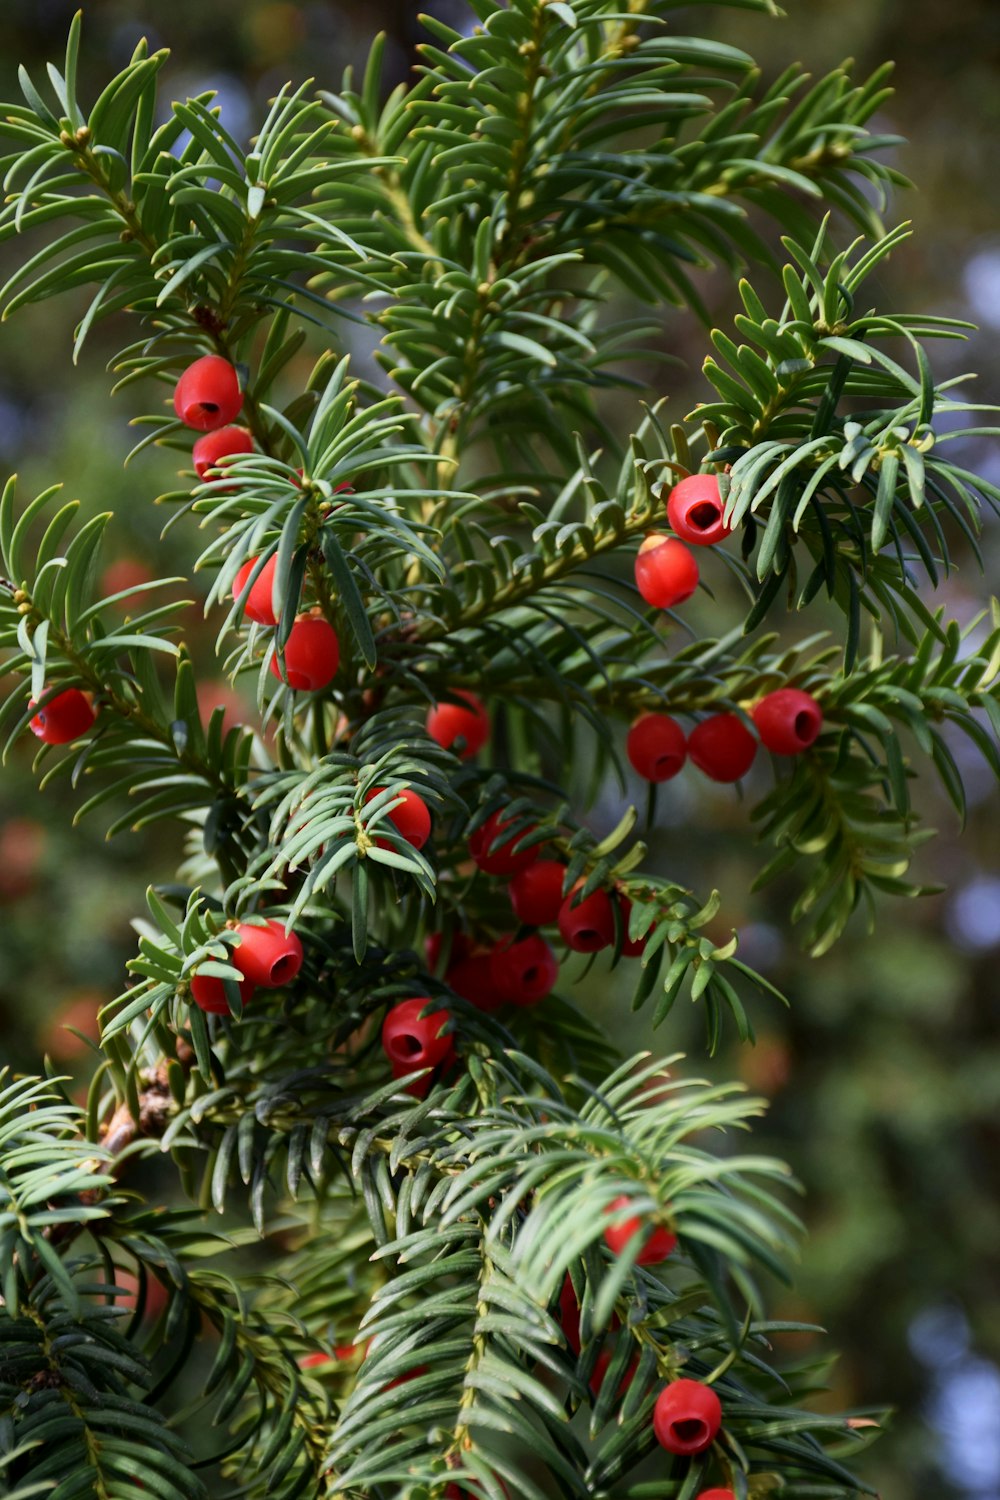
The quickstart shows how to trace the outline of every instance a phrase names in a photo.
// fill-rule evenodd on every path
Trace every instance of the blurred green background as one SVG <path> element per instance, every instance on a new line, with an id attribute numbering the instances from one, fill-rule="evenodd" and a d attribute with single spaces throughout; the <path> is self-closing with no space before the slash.
<path id="1" fill-rule="evenodd" d="M 966 774 L 972 815 L 960 838 L 953 812 L 928 777 L 921 793 L 941 834 L 921 856 L 923 878 L 948 883 L 947 895 L 883 909 L 876 939 L 855 927 L 834 954 L 814 964 L 797 953 L 788 928 L 791 887 L 748 894 L 758 864 L 743 802 L 681 776 L 661 797 L 651 843 L 657 864 L 700 891 L 722 889 L 727 922 L 742 929 L 745 954 L 791 997 L 791 1010 L 756 1003 L 757 1047 L 730 1050 L 709 1065 L 714 1074 L 739 1076 L 773 1101 L 756 1143 L 785 1155 L 805 1185 L 804 1213 L 811 1231 L 794 1295 L 779 1295 L 779 1313 L 824 1321 L 844 1357 L 831 1375 L 832 1401 L 849 1405 L 887 1401 L 898 1407 L 891 1431 L 872 1451 L 865 1473 L 888 1499 L 1000 1500 L 1000 982 L 1000 879 L 996 788 L 963 742 L 953 746 Z M 883 274 L 878 292 L 885 305 L 970 316 L 983 328 L 967 345 L 941 344 L 935 362 L 940 377 L 980 370 L 980 400 L 1000 393 L 1000 219 L 993 194 L 1000 113 L 1000 7 L 995 0 L 964 0 L 950 7 L 919 0 L 794 0 L 785 22 L 695 5 L 678 14 L 678 30 L 709 29 L 754 53 L 768 78 L 797 57 L 819 72 L 852 55 L 862 71 L 894 57 L 898 94 L 876 126 L 909 137 L 896 162 L 919 186 L 893 206 L 892 216 L 913 218 L 917 235 Z M 97 1007 L 120 990 L 146 883 L 170 874 L 179 850 L 165 832 L 104 842 L 100 824 L 69 826 L 74 799 L 60 785 L 37 793 L 25 744 L 0 779 L 0 1052 L 20 1067 L 35 1067 L 43 1046 L 62 1066 L 81 1045 L 63 1026 L 92 1030 Z M 22 312 L 0 343 L 0 471 L 19 470 L 26 494 L 64 477 L 89 510 L 113 508 L 117 562 L 185 572 L 197 539 L 188 525 L 158 543 L 163 517 L 149 501 L 173 485 L 176 463 L 167 453 L 145 453 L 126 471 L 131 406 L 108 397 L 115 330 L 105 325 L 74 371 L 68 356 L 72 309 L 54 302 Z M 165 92 L 170 98 L 216 86 L 230 131 L 249 136 L 269 94 L 289 76 L 336 86 L 345 64 L 360 61 L 376 26 L 391 34 L 390 71 L 395 82 L 411 67 L 420 6 L 389 0 L 85 0 L 84 95 L 126 62 L 139 34 L 173 50 Z M 58 59 L 73 0 L 5 0 L 0 9 L 0 81 L 5 99 L 15 97 L 15 64 Z M 700 396 L 704 334 L 690 319 L 667 315 L 663 347 L 686 362 L 683 377 L 669 376 L 682 410 Z M 645 1016 L 627 1022 L 626 981 L 588 980 L 589 1003 L 637 1048 L 650 1042 Z M 949 611 L 966 621 L 987 593 L 970 558 L 946 590 Z M 687 1049 L 700 1072 L 702 1046 L 697 1017 L 676 1012 L 656 1040 L 660 1050 Z M 733 289 L 716 273 L 701 288 L 718 320 L 727 318 Z M 998 447 L 972 443 L 965 461 L 999 480 Z M 197 657 L 211 663 L 211 637 L 192 610 L 190 640 Z M 609 826 L 625 799 L 609 785 L 593 815 Z M 207 666 L 206 709 L 231 691 Z M 996 566 L 998 526 L 988 522 L 985 552 Z M 439 2 L 428 9 L 453 20 L 463 7 Z M 6 246 L 2 263 L 11 268 L 23 249 Z"/>

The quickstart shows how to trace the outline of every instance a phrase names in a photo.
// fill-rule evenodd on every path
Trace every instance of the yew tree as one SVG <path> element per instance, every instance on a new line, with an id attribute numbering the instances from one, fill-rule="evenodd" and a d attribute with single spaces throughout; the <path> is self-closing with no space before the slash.
<path id="1" fill-rule="evenodd" d="M 178 578 L 158 578 L 101 597 L 101 548 L 117 517 L 81 519 L 57 483 L 33 499 L 8 482 L 0 506 L 0 616 L 7 757 L 34 747 L 39 786 L 60 780 L 111 834 L 173 821 L 186 841 L 176 880 L 149 888 L 123 993 L 105 1009 L 85 1108 L 47 1068 L 0 1089 L 0 1490 L 8 1496 L 402 1500 L 735 1500 L 865 1493 L 862 1450 L 880 1417 L 816 1408 L 827 1363 L 764 1308 L 799 1239 L 787 1168 L 740 1143 L 761 1102 L 700 1078 L 697 1061 L 622 1053 L 573 993 L 626 979 L 651 1028 L 666 1027 L 681 996 L 702 1009 L 709 1051 L 728 1027 L 746 1041 L 774 989 L 742 959 L 724 891 L 695 891 L 651 865 L 641 839 L 673 777 L 749 785 L 738 814 L 760 841 L 760 883 L 780 879 L 807 948 L 818 960 L 850 923 L 926 888 L 909 868 L 923 840 L 919 778 L 937 777 L 960 810 L 959 734 L 998 772 L 1000 621 L 994 612 L 960 628 L 932 598 L 957 554 L 975 559 L 980 513 L 1000 492 L 960 463 L 962 439 L 989 432 L 990 411 L 935 377 L 926 347 L 968 325 L 876 306 L 878 272 L 908 231 L 882 222 L 898 173 L 884 162 L 886 78 L 788 71 L 768 86 L 743 50 L 677 31 L 674 0 L 469 0 L 462 32 L 430 17 L 415 79 L 385 96 L 377 37 L 363 77 L 283 88 L 251 142 L 233 139 L 210 93 L 172 103 L 157 93 L 166 54 L 142 46 L 92 103 L 77 98 L 78 16 L 62 64 L 3 107 L 4 241 L 25 237 L 0 298 L 4 314 L 65 293 L 67 351 L 90 382 L 106 379 L 90 335 L 115 336 L 115 411 L 142 430 L 129 459 L 134 506 L 157 501 L 199 578 L 221 670 L 257 695 L 252 723 L 202 717 Z M 681 404 L 656 390 L 671 330 L 701 322 L 706 358 Z M 702 298 L 708 271 L 740 295 L 733 327 L 713 328 Z M 143 477 L 152 444 L 176 454 L 178 488 L 158 497 Z M 615 775 L 635 805 L 610 827 L 599 793 Z M 727 0 L 766 13 L 773 0 Z"/>

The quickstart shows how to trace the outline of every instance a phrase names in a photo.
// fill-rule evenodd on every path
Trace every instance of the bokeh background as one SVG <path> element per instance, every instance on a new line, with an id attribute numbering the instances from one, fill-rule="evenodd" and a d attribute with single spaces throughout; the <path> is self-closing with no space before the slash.
<path id="1" fill-rule="evenodd" d="M 890 1431 L 868 1456 L 867 1475 L 887 1499 L 1000 1500 L 1000 878 L 996 789 L 984 767 L 959 743 L 972 811 L 964 833 L 929 776 L 922 793 L 940 834 L 921 856 L 920 874 L 948 885 L 947 895 L 883 908 L 875 940 L 857 926 L 831 955 L 814 964 L 798 953 L 787 922 L 791 888 L 749 894 L 759 860 L 738 798 L 679 779 L 661 799 L 650 839 L 656 862 L 698 890 L 722 889 L 727 921 L 742 928 L 745 954 L 791 997 L 791 1008 L 756 1003 L 757 1044 L 703 1063 L 697 1016 L 677 1010 L 656 1041 L 661 1050 L 688 1049 L 698 1069 L 741 1078 L 773 1101 L 757 1143 L 788 1158 L 805 1186 L 804 1212 L 810 1230 L 794 1295 L 778 1295 L 782 1314 L 825 1322 L 843 1358 L 830 1373 L 831 1401 L 848 1405 L 890 1401 L 897 1409 Z M 852 55 L 862 73 L 886 58 L 896 59 L 898 93 L 878 126 L 908 137 L 895 162 L 919 184 L 894 205 L 891 216 L 912 218 L 916 236 L 883 273 L 876 291 L 885 305 L 968 316 L 982 327 L 966 345 L 941 344 L 935 364 L 941 377 L 980 371 L 979 400 L 1000 399 L 1000 241 L 995 158 L 1000 125 L 1000 7 L 995 0 L 791 0 L 785 21 L 695 5 L 677 15 L 679 31 L 706 27 L 756 55 L 767 78 L 796 58 L 818 73 Z M 61 785 L 37 792 L 25 745 L 0 776 L 0 1056 L 32 1069 L 45 1049 L 59 1066 L 81 1068 L 81 1042 L 65 1025 L 93 1034 L 96 1009 L 120 990 L 146 883 L 170 875 L 178 853 L 170 834 L 124 835 L 108 845 L 99 824 L 70 825 L 74 800 Z M 247 137 L 269 94 L 289 76 L 336 86 L 345 65 L 360 62 L 376 26 L 390 32 L 390 81 L 407 76 L 419 30 L 417 5 L 394 0 L 85 0 L 84 94 L 94 92 L 143 35 L 173 50 L 165 91 L 171 98 L 215 86 L 230 131 Z M 175 462 L 154 451 L 123 470 L 130 442 L 125 402 L 108 398 L 114 329 L 92 338 L 79 369 L 68 363 L 71 308 L 56 302 L 24 311 L 0 342 L 0 473 L 18 470 L 28 493 L 66 476 L 87 510 L 114 509 L 114 563 L 186 572 L 196 538 L 179 528 L 158 540 L 164 516 L 149 501 L 174 483 Z M 0 10 L 0 94 L 14 98 L 16 64 L 58 59 L 75 0 L 4 0 Z M 702 395 L 703 330 L 673 312 L 664 320 L 664 347 L 684 364 L 670 379 L 682 408 Z M 588 1003 L 638 1047 L 650 1041 L 645 1015 L 628 1022 L 625 983 L 590 982 Z M 947 588 L 947 608 L 963 621 L 973 617 L 988 591 L 969 558 Z M 718 273 L 701 287 L 717 320 L 728 316 L 732 290 Z M 977 443 L 965 455 L 970 464 L 1000 481 L 1000 446 Z M 610 785 L 594 810 L 595 822 L 611 824 L 625 799 Z M 191 646 L 209 664 L 211 638 L 191 612 Z M 206 668 L 206 710 L 232 692 Z M 1000 526 L 987 522 L 986 553 L 996 577 Z M 463 7 L 441 1 L 426 8 L 453 20 Z M 0 261 L 9 271 L 21 250 L 7 245 Z"/>

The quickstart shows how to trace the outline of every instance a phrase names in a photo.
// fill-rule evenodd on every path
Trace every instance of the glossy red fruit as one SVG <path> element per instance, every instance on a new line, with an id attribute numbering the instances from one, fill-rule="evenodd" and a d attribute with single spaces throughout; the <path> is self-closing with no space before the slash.
<path id="1" fill-rule="evenodd" d="M 451 963 L 445 974 L 445 982 L 454 992 L 485 1013 L 495 1013 L 505 1002 L 505 995 L 498 985 L 494 972 L 491 954 L 484 952 L 468 952 Z"/>
<path id="2" fill-rule="evenodd" d="M 232 963 L 254 984 L 262 988 L 277 988 L 291 983 L 298 974 L 303 962 L 303 950 L 301 942 L 294 931 L 286 934 L 283 923 L 278 919 L 270 919 L 263 925 L 241 923 L 236 930 L 240 941 L 231 951 Z"/>
<path id="3" fill-rule="evenodd" d="M 635 565 L 635 578 L 637 589 L 646 603 L 661 609 L 671 608 L 690 598 L 696 590 L 699 579 L 698 565 L 693 555 L 680 541 L 655 532 L 646 537 L 640 546 Z"/>
<path id="4" fill-rule="evenodd" d="M 440 932 L 431 932 L 424 939 L 424 950 L 428 970 L 435 971 L 439 964 L 444 944 L 444 935 Z M 449 964 L 455 964 L 471 954 L 473 945 L 470 939 L 464 932 L 452 932 L 448 956 Z"/>
<path id="5" fill-rule="evenodd" d="M 399 1002 L 389 1009 L 383 1024 L 381 1036 L 383 1049 L 397 1077 L 424 1068 L 437 1067 L 452 1055 L 453 1048 L 452 1034 L 446 1029 L 451 1021 L 451 1013 L 445 1008 L 434 1008 L 434 1002 L 425 997 L 416 997 Z"/>
<path id="6" fill-rule="evenodd" d="M 46 743 L 55 745 L 70 743 L 80 738 L 92 727 L 96 717 L 90 698 L 78 688 L 70 688 L 54 697 L 31 718 L 30 727 L 33 734 Z M 34 706 L 33 700 L 29 707 Z"/>
<path id="7" fill-rule="evenodd" d="M 563 883 L 567 867 L 558 861 L 539 859 L 525 870 L 513 877 L 508 888 L 512 907 L 515 914 L 522 923 L 534 926 L 545 926 L 556 922 L 563 900 Z"/>
<path id="8" fill-rule="evenodd" d="M 454 695 L 461 703 L 444 702 L 434 705 L 427 714 L 427 730 L 432 739 L 446 749 L 454 749 L 461 759 L 470 759 L 482 748 L 489 736 L 491 727 L 489 716 L 481 700 L 470 692 L 456 690 Z"/>
<path id="9" fill-rule="evenodd" d="M 174 391 L 174 407 L 178 417 L 189 427 L 204 432 L 215 431 L 234 421 L 244 401 L 235 367 L 219 355 L 207 355 L 192 363 L 180 376 Z"/>
<path id="10" fill-rule="evenodd" d="M 768 750 L 780 755 L 797 755 L 810 748 L 818 736 L 823 724 L 822 710 L 815 698 L 800 689 L 784 688 L 768 694 L 758 701 L 752 711 L 752 717 L 762 742 Z"/>
<path id="11" fill-rule="evenodd" d="M 558 979 L 559 964 L 549 944 L 539 935 L 535 934 L 515 942 L 509 937 L 500 941 L 494 949 L 491 959 L 493 975 L 497 988 L 509 1003 L 519 1006 L 530 1006 L 536 1004 L 550 994 Z"/>
<path id="12" fill-rule="evenodd" d="M 643 715 L 633 723 L 627 735 L 626 746 L 627 757 L 634 770 L 645 779 L 654 783 L 661 783 L 677 775 L 684 765 L 687 754 L 687 740 L 684 730 L 676 720 L 665 714 L 653 712 Z"/>
<path id="13" fill-rule="evenodd" d="M 614 919 L 611 901 L 607 893 L 600 887 L 584 899 L 575 904 L 577 893 L 581 887 L 581 881 L 564 900 L 560 909 L 558 920 L 559 930 L 564 940 L 572 950 L 586 953 L 595 952 L 610 945 L 614 938 Z"/>
<path id="14" fill-rule="evenodd" d="M 667 501 L 667 514 L 670 525 L 681 540 L 693 545 L 713 545 L 730 535 L 730 529 L 723 520 L 724 504 L 720 496 L 718 478 L 714 475 L 695 474 L 683 479 L 672 490 Z"/>
<path id="15" fill-rule="evenodd" d="M 224 983 L 218 976 L 195 974 L 190 980 L 191 997 L 201 1011 L 214 1014 L 231 1014 L 226 997 Z M 250 979 L 244 978 L 238 985 L 241 1000 L 244 1008 L 255 991 L 255 984 Z"/>
<path id="16" fill-rule="evenodd" d="M 629 937 L 629 927 L 633 903 L 629 897 L 623 894 L 619 894 L 618 899 L 620 909 L 623 932 L 622 955 L 626 957 L 636 957 L 641 956 L 645 949 L 648 932 L 637 938 L 633 939 Z"/>
<path id="17" fill-rule="evenodd" d="M 271 661 L 271 673 L 296 691 L 319 691 L 325 689 L 332 681 L 339 665 L 339 642 L 335 630 L 319 612 L 297 615 L 286 643 L 283 665 L 276 651 Z"/>
<path id="18" fill-rule="evenodd" d="M 243 615 L 253 622 L 272 627 L 278 624 L 272 601 L 274 579 L 277 563 L 277 553 L 274 553 L 264 564 L 251 586 L 243 607 Z M 239 600 L 260 558 L 255 557 L 248 560 L 239 570 L 233 582 L 232 595 L 234 600 Z"/>
<path id="19" fill-rule="evenodd" d="M 738 780 L 751 768 L 757 752 L 757 742 L 736 714 L 718 714 L 701 721 L 688 737 L 688 753 L 693 764 L 706 775 L 718 782 L 729 783 Z"/>
<path id="20" fill-rule="evenodd" d="M 718 1487 L 699 1492 L 695 1500 L 736 1500 L 735 1492 L 728 1488 L 723 1488 Z"/>
<path id="21" fill-rule="evenodd" d="M 604 1232 L 604 1241 L 617 1257 L 627 1250 L 636 1235 L 645 1240 L 635 1259 L 635 1265 L 659 1264 L 669 1256 L 677 1245 L 677 1236 L 661 1226 L 654 1228 L 647 1234 L 643 1220 L 637 1214 L 608 1226 Z M 627 1195 L 621 1195 L 608 1206 L 607 1214 L 617 1214 L 628 1208 L 631 1200 Z"/>
<path id="22" fill-rule="evenodd" d="M 205 479 L 209 470 L 222 466 L 231 457 L 252 452 L 254 447 L 252 436 L 248 429 L 241 426 L 225 426 L 214 431 L 208 432 L 194 443 L 192 453 L 192 460 L 199 479 Z"/>
<path id="23" fill-rule="evenodd" d="M 517 830 L 503 836 L 505 830 L 521 824 L 520 818 L 505 818 L 498 810 L 473 832 L 469 839 L 469 852 L 481 871 L 495 875 L 514 875 L 526 869 L 539 858 L 539 845 L 518 849 L 514 847 L 533 833 L 535 826 L 518 826 Z M 503 838 L 498 847 L 491 848 L 498 838 Z"/>
<path id="24" fill-rule="evenodd" d="M 421 849 L 429 838 L 432 826 L 431 816 L 426 804 L 418 794 L 410 789 L 401 789 L 393 795 L 403 800 L 388 813 L 388 818 L 406 842 L 416 849 Z M 369 803 L 387 788 L 377 786 L 365 795 L 365 804 Z M 377 836 L 374 844 L 383 849 L 392 849 L 390 841 Z"/>
<path id="25" fill-rule="evenodd" d="M 679 1379 L 667 1385 L 658 1395 L 653 1412 L 653 1428 L 658 1442 L 668 1451 L 676 1455 L 689 1456 L 704 1452 L 715 1440 L 722 1423 L 722 1411 L 719 1399 L 712 1388 L 696 1380 Z"/>

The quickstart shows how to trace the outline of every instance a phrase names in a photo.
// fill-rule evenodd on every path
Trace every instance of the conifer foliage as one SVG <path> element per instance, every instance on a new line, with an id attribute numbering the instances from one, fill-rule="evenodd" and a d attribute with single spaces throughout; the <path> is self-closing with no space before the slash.
<path id="1" fill-rule="evenodd" d="M 839 1497 L 865 1491 L 851 1460 L 874 1420 L 811 1411 L 814 1367 L 777 1362 L 758 1283 L 784 1273 L 797 1234 L 783 1165 L 733 1148 L 760 1105 L 675 1059 L 623 1058 L 571 1000 L 585 968 L 624 967 L 656 1027 L 683 993 L 703 1008 L 710 1047 L 727 1024 L 746 1037 L 762 989 L 725 926 L 725 898 L 647 872 L 635 808 L 610 832 L 594 831 L 581 766 L 634 768 L 653 788 L 677 775 L 737 781 L 771 754 L 756 807 L 763 880 L 799 883 L 792 914 L 816 956 L 881 898 L 919 894 L 907 871 L 925 833 L 910 796 L 916 774 L 937 775 L 961 812 L 956 733 L 998 770 L 1000 617 L 959 627 L 927 600 L 1000 492 L 949 455 L 990 416 L 932 373 L 928 342 L 962 337 L 962 324 L 874 308 L 871 278 L 906 233 L 880 221 L 895 176 L 869 123 L 886 97 L 885 79 L 788 72 L 765 89 L 749 55 L 676 30 L 672 0 L 470 0 L 463 33 L 430 18 L 416 82 L 384 97 L 379 39 L 360 83 L 282 90 L 249 148 L 228 133 L 209 94 L 170 104 L 156 93 L 165 54 L 139 50 L 88 109 L 77 99 L 78 16 L 63 64 L 4 107 L 2 238 L 31 237 L 0 297 L 4 311 L 83 288 L 71 352 L 84 367 L 98 320 L 132 338 L 114 362 L 118 405 L 144 432 L 131 457 L 137 503 L 149 444 L 177 451 L 180 487 L 161 499 L 205 574 L 224 670 L 257 686 L 256 723 L 202 722 L 180 604 L 158 602 L 165 579 L 102 599 L 95 581 L 109 514 L 81 523 L 56 487 L 27 500 L 10 480 L 0 503 L 0 640 L 16 682 L 2 708 L 7 753 L 35 732 L 40 783 L 64 778 L 111 833 L 179 819 L 190 845 L 175 885 L 149 890 L 128 988 L 102 1015 L 101 1058 L 82 1112 L 52 1079 L 6 1079 L 0 1092 L 0 1484 L 15 1497 L 478 1497 Z M 735 328 L 710 330 L 689 416 L 670 414 L 632 373 L 671 317 L 707 317 L 695 283 L 706 264 L 742 281 Z M 729 572 L 742 588 L 746 616 L 713 640 L 685 631 L 685 601 Z M 359 325 L 375 358 L 354 366 L 346 351 Z"/>

